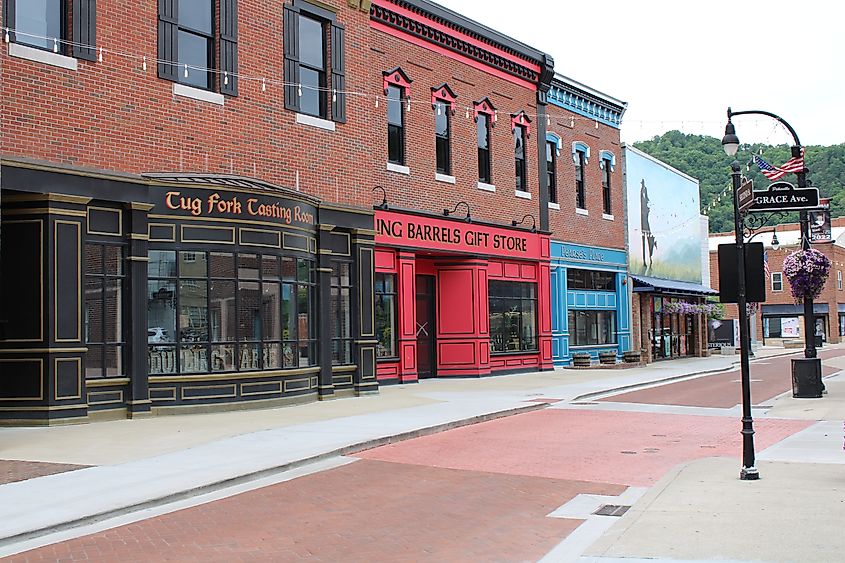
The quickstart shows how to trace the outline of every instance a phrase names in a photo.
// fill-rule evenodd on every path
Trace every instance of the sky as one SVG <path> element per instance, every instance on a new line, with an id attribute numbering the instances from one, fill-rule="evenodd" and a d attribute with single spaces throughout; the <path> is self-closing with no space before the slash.
<path id="1" fill-rule="evenodd" d="M 709 0 L 702 1 L 630 0 L 521 0 L 517 2 L 470 0 L 434 0 L 443 6 L 553 56 L 556 72 L 629 104 L 621 128 L 622 141 L 631 143 L 673 130 L 722 138 L 728 110 L 763 110 L 780 116 L 794 128 L 802 145 L 831 145 L 845 143 L 845 32 L 841 27 L 845 17 L 845 2 L 817 0 L 789 1 Z M 763 116 L 737 116 L 733 120 L 742 143 L 792 144 L 792 135 L 774 119 Z"/>

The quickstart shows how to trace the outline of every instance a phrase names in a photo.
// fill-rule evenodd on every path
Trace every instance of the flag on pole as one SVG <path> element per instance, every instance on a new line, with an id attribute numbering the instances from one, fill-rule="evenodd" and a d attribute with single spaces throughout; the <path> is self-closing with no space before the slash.
<path id="1" fill-rule="evenodd" d="M 770 276 L 770 272 L 768 260 L 769 256 L 769 254 L 767 250 L 764 254 L 763 260 L 764 272 L 767 280 Z"/>
<path id="2" fill-rule="evenodd" d="M 764 176 L 771 180 L 777 180 L 789 173 L 796 173 L 801 171 L 804 167 L 803 148 L 799 157 L 794 157 L 790 159 L 780 167 L 773 166 L 767 162 L 760 156 L 753 155 L 753 161 L 759 168 Z"/>

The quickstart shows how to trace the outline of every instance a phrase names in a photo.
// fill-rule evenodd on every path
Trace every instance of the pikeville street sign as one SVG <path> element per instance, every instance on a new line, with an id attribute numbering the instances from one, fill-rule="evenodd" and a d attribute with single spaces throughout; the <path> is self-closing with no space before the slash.
<path id="1" fill-rule="evenodd" d="M 771 184 L 767 190 L 754 192 L 754 201 L 750 208 L 750 212 L 758 212 L 813 209 L 819 207 L 819 193 L 817 188 L 795 188 L 790 182 L 776 182 Z"/>

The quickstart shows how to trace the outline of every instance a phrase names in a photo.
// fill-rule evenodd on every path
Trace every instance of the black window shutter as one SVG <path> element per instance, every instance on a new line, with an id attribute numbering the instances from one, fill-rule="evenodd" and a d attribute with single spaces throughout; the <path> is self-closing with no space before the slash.
<path id="1" fill-rule="evenodd" d="M 72 7 L 72 31 L 73 35 L 72 39 L 74 44 L 72 51 L 74 57 L 91 61 L 97 60 L 96 37 L 96 0 L 73 0 Z"/>
<path id="2" fill-rule="evenodd" d="M 16 40 L 14 31 L 12 31 L 8 28 L 16 29 L 15 16 L 15 0 L 5 0 L 4 5 L 3 20 L 5 28 L 4 32 L 8 34 L 12 43 Z"/>
<path id="3" fill-rule="evenodd" d="M 220 27 L 221 31 L 220 54 L 220 92 L 232 96 L 238 95 L 238 82 L 237 78 L 238 64 L 238 44 L 237 0 L 220 0 Z M 226 81 L 226 77 L 228 72 L 228 85 Z"/>
<path id="4" fill-rule="evenodd" d="M 158 0 L 158 59 L 165 62 L 158 62 L 158 74 L 160 78 L 177 81 L 178 73 L 178 54 L 177 50 L 178 40 L 178 0 Z"/>
<path id="5" fill-rule="evenodd" d="M 284 5 L 284 12 L 284 99 L 285 109 L 300 111 L 300 101 L 298 95 L 298 86 L 300 82 L 299 51 L 299 10 L 289 5 Z"/>
<path id="6" fill-rule="evenodd" d="M 344 29 L 341 25 L 332 24 L 331 28 L 332 74 L 332 116 L 334 121 L 346 123 L 345 65 L 344 61 L 345 57 L 345 48 Z"/>

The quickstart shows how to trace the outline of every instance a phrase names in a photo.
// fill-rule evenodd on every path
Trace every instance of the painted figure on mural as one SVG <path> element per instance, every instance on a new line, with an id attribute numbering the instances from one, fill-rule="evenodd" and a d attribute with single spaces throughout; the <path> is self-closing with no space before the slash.
<path id="1" fill-rule="evenodd" d="M 651 273 L 654 249 L 657 245 L 655 238 L 651 231 L 649 222 L 650 208 L 648 193 L 644 178 L 641 182 L 640 198 L 641 220 L 641 227 L 643 251 L 643 263 L 646 268 L 646 274 Z"/>

